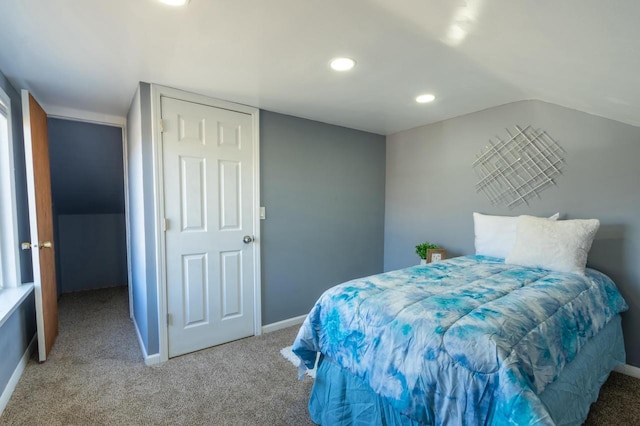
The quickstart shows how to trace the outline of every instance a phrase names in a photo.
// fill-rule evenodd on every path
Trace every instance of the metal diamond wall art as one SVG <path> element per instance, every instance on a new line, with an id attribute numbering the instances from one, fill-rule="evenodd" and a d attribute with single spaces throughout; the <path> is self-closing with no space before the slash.
<path id="1" fill-rule="evenodd" d="M 489 140 L 489 144 L 476 155 L 476 159 L 472 164 L 478 178 L 475 188 L 477 192 L 483 191 L 493 205 L 501 205 L 513 208 L 523 203 L 528 204 L 528 200 L 534 197 L 540 197 L 540 192 L 552 185 L 556 185 L 554 178 L 560 175 L 564 162 L 562 155 L 564 151 L 557 142 L 544 131 L 540 130 L 535 130 L 529 126 L 523 129 L 515 125 L 515 132 L 506 129 L 508 137 L 504 140 L 497 136 L 495 140 Z"/>

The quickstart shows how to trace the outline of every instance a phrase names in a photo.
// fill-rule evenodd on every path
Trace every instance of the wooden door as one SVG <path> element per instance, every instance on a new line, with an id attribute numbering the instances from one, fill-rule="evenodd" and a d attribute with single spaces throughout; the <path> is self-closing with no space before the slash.
<path id="1" fill-rule="evenodd" d="M 171 357 L 249 336 L 254 334 L 254 288 L 256 248 L 253 242 L 255 217 L 253 206 L 254 190 L 254 155 L 255 133 L 251 115 L 166 97 L 161 97 L 161 107 L 163 126 L 163 162 L 166 235 L 167 306 L 169 315 L 168 333 L 169 353 Z"/>
<path id="2" fill-rule="evenodd" d="M 51 186 L 47 120 L 46 113 L 27 90 L 22 90 L 22 97 L 26 171 L 28 196 L 34 288 L 35 292 L 38 347 L 40 363 L 45 361 L 49 354 L 58 334 L 58 317 L 53 230 Z"/>

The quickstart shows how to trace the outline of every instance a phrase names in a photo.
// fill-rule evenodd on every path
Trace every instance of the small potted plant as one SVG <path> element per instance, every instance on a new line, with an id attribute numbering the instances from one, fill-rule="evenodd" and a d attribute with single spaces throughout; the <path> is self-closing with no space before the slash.
<path id="1" fill-rule="evenodd" d="M 420 264 L 424 266 L 427 262 L 427 256 L 428 250 L 435 249 L 439 249 L 438 245 L 430 243 L 427 241 L 425 242 L 417 245 L 416 248 L 416 253 L 420 257 L 421 261 Z"/>

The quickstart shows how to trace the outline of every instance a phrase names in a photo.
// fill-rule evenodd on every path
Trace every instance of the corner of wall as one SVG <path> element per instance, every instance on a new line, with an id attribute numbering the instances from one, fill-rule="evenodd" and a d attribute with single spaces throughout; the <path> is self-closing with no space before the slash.
<path id="1" fill-rule="evenodd" d="M 160 363 L 160 354 L 156 352 L 150 355 L 148 353 L 147 348 L 141 334 L 139 327 L 134 316 L 133 320 L 134 326 L 138 340 L 141 350 L 144 362 L 148 366 L 155 365 Z"/>

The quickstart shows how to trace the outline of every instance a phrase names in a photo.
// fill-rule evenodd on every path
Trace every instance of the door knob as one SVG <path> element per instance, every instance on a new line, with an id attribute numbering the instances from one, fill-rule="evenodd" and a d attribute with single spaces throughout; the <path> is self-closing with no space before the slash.
<path id="1" fill-rule="evenodd" d="M 48 241 L 47 242 L 43 242 L 36 244 L 32 244 L 28 242 L 22 242 L 21 245 L 21 249 L 24 250 L 29 250 L 33 248 L 37 248 L 41 249 L 46 248 L 52 248 L 52 242 Z"/>
<path id="2" fill-rule="evenodd" d="M 243 242 L 246 244 L 248 244 L 254 241 L 254 238 L 252 236 L 246 235 L 243 238 Z"/>

